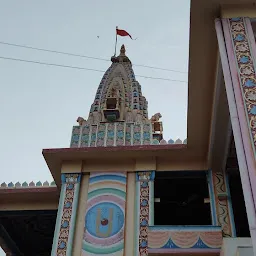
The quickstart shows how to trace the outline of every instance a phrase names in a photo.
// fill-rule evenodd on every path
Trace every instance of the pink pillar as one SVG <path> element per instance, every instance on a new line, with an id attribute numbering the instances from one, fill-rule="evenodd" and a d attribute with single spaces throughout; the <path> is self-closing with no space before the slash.
<path id="1" fill-rule="evenodd" d="M 241 132 L 249 174 L 254 204 L 256 206 L 256 166 L 255 157 L 256 135 L 256 76 L 251 47 L 247 26 L 251 23 L 245 21 L 248 19 L 240 18 L 236 18 L 234 19 L 222 19 L 224 34 L 232 79 L 233 83 L 233 87 L 238 113 L 238 117 L 240 122 Z M 255 45 L 255 40 L 252 44 Z"/>
<path id="2" fill-rule="evenodd" d="M 255 183 L 256 176 L 255 171 L 255 158 L 253 152 L 255 144 L 251 137 L 253 127 L 250 122 L 247 122 L 251 110 L 250 107 L 248 110 L 246 103 L 249 90 L 256 86 L 253 82 L 255 78 L 255 74 L 248 40 L 245 20 L 242 18 L 237 18 L 233 19 L 222 19 L 222 25 L 218 18 L 215 23 L 223 71 L 231 120 L 236 147 L 242 185 L 250 230 L 254 251 L 254 255 L 256 255 L 256 220 L 255 205 L 254 203 L 256 194 L 255 193 L 256 188 Z"/>

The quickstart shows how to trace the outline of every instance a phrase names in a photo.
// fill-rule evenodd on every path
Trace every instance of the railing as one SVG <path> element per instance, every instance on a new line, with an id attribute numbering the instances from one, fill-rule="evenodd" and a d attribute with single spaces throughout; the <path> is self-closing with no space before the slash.
<path id="1" fill-rule="evenodd" d="M 217 226 L 149 226 L 148 240 L 148 244 L 149 254 L 162 253 L 160 254 L 175 253 L 208 253 L 219 254 L 222 244 L 222 232 L 221 227 Z"/>

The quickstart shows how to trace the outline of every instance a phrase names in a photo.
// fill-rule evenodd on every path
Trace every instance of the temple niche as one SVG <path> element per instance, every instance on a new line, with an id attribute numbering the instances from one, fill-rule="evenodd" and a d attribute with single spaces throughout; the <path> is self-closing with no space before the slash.
<path id="1" fill-rule="evenodd" d="M 84 147 L 103 146 L 142 145 L 159 144 L 163 138 L 162 133 L 163 131 L 160 113 L 155 114 L 150 120 L 148 117 L 148 103 L 146 99 L 142 94 L 141 85 L 136 81 L 131 62 L 125 53 L 126 51 L 124 45 L 122 45 L 119 56 L 114 56 L 111 58 L 112 64 L 105 73 L 97 89 L 94 101 L 91 107 L 87 120 L 81 117 L 77 119 L 79 126 L 74 126 L 71 141 L 71 147 Z"/>

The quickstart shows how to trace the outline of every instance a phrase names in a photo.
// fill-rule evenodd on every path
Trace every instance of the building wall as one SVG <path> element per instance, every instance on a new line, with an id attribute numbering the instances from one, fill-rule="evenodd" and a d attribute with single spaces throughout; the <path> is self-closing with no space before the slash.
<path id="1" fill-rule="evenodd" d="M 224 238 L 223 241 L 223 245 L 221 251 L 221 256 L 253 256 L 252 241 L 250 238 Z M 239 252 L 239 254 L 236 253 Z"/>

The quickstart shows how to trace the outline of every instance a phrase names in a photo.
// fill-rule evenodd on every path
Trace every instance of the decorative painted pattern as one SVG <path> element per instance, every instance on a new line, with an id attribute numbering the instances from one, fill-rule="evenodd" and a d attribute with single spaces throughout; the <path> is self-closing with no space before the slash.
<path id="1" fill-rule="evenodd" d="M 133 128 L 133 145 L 141 145 L 141 139 L 142 137 L 141 134 L 142 136 L 141 132 L 142 134 L 141 130 L 142 126 L 141 124 L 135 124 Z"/>
<path id="2" fill-rule="evenodd" d="M 123 256 L 124 252 L 124 238 L 125 216 L 126 188 L 126 184 L 127 180 L 126 173 L 103 173 L 90 173 L 87 207 L 85 218 L 85 228 L 83 240 L 82 254 L 83 256 L 104 255 Z"/>
<path id="3" fill-rule="evenodd" d="M 255 155 L 256 137 L 256 78 L 255 67 L 254 65 L 247 32 L 244 18 L 235 18 L 231 19 L 228 19 L 230 32 L 233 43 L 235 58 L 239 72 L 238 73 L 242 94 L 243 94 L 245 110 L 249 124 L 249 126 L 254 153 Z"/>
<path id="4" fill-rule="evenodd" d="M 81 142 L 80 146 L 83 147 L 87 147 L 89 146 L 90 132 L 90 127 L 89 125 L 85 125 L 85 126 L 80 129 L 82 129 Z"/>
<path id="5" fill-rule="evenodd" d="M 212 177 L 215 201 L 218 225 L 220 225 L 222 228 L 223 237 L 233 237 L 235 236 L 235 232 L 234 219 L 230 197 L 229 192 L 227 189 L 227 183 L 226 185 L 227 180 L 224 175 L 223 172 L 210 172 L 210 175 L 212 175 Z"/>
<path id="6" fill-rule="evenodd" d="M 4 182 L 0 185 L 0 189 L 15 189 L 20 188 L 25 189 L 23 188 L 28 188 L 49 187 L 56 187 L 56 183 L 53 181 L 49 183 L 48 181 L 43 182 L 39 181 L 35 182 L 31 181 L 30 183 L 24 182 L 23 183 L 17 182 L 15 184 L 12 182 L 11 182 L 7 184 Z"/>
<path id="7" fill-rule="evenodd" d="M 52 256 L 71 256 L 72 252 L 73 234 L 75 223 L 76 214 L 78 197 L 79 187 L 80 189 L 81 174 L 62 174 L 61 178 L 62 182 L 62 188 L 59 205 L 58 213 L 55 230 L 53 246 L 52 251 Z"/>
<path id="8" fill-rule="evenodd" d="M 91 128 L 91 132 L 89 140 L 90 138 L 90 147 L 94 147 L 96 145 L 97 131 L 97 125 L 92 125 Z"/>
<path id="9" fill-rule="evenodd" d="M 115 140 L 115 127 L 114 123 L 109 123 L 107 127 L 106 142 L 106 146 L 114 146 Z"/>
<path id="10" fill-rule="evenodd" d="M 151 208 L 155 206 L 150 203 L 152 202 L 151 198 L 150 183 L 154 179 L 155 173 L 154 171 L 146 171 L 144 172 L 138 172 L 136 175 L 137 186 L 136 187 L 136 194 L 137 202 L 136 206 L 137 218 L 136 229 L 137 227 L 137 236 L 135 236 L 135 255 L 143 256 L 148 255 L 148 228 L 150 220 L 150 213 L 152 210 Z"/>
<path id="11" fill-rule="evenodd" d="M 71 146 L 69 146 L 73 148 L 84 147 L 107 146 L 121 146 L 140 145 L 179 144 L 187 144 L 187 138 L 183 141 L 179 139 L 175 140 L 171 139 L 167 142 L 163 140 L 159 143 L 159 140 L 153 140 L 151 123 L 136 124 L 132 123 L 118 122 L 113 123 L 101 123 L 97 125 L 73 126 L 77 128 L 72 130 L 76 133 L 73 135 L 72 133 Z M 74 142 L 74 137 L 76 139 Z"/>
<path id="12" fill-rule="evenodd" d="M 106 127 L 104 123 L 100 123 L 98 126 L 97 133 L 97 141 L 96 145 L 97 147 L 104 146 L 105 136 L 105 131 Z"/>
<path id="13" fill-rule="evenodd" d="M 143 140 L 142 144 L 145 145 L 150 145 L 151 143 L 151 132 L 152 134 L 151 129 L 151 124 L 144 124 L 143 129 Z"/>
<path id="14" fill-rule="evenodd" d="M 158 253 L 185 252 L 189 253 L 198 252 L 219 252 L 221 248 L 222 244 L 222 232 L 220 227 L 214 226 L 166 226 L 149 226 L 148 229 L 148 248 L 149 253 Z"/>
<path id="15" fill-rule="evenodd" d="M 71 148 L 78 147 L 79 147 L 80 131 L 80 126 L 74 126 L 72 132 L 72 134 L 70 146 Z"/>
<path id="16" fill-rule="evenodd" d="M 124 130 L 125 126 L 123 122 L 119 122 L 117 123 L 116 124 L 116 146 L 123 146 L 125 143 L 125 132 Z"/>
<path id="17" fill-rule="evenodd" d="M 127 123 L 125 126 L 125 145 L 128 146 L 132 145 L 132 124 Z"/>

